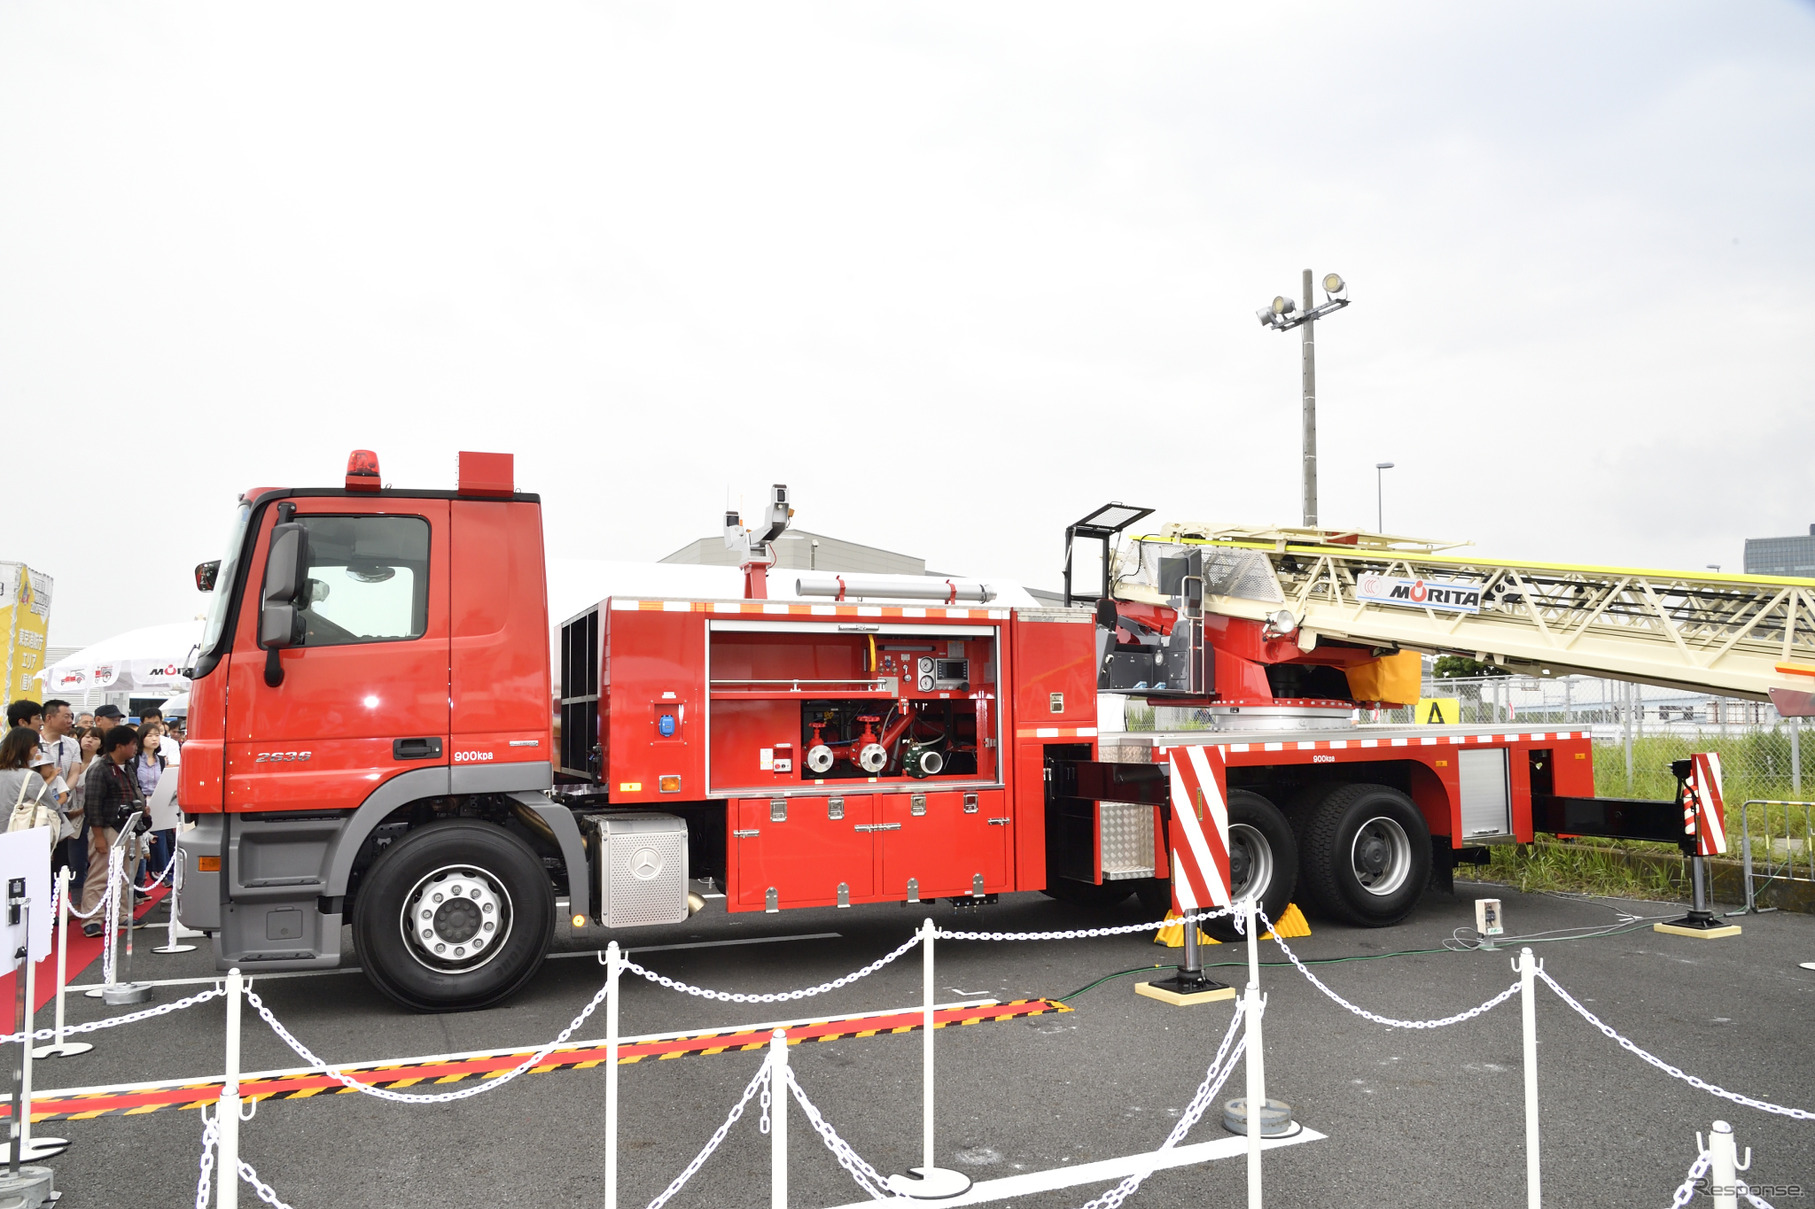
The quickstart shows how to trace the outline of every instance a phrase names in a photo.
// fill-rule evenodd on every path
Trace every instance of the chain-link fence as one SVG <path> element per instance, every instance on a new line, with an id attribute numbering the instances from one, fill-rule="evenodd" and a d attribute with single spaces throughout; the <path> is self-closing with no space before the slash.
<path id="1" fill-rule="evenodd" d="M 1748 800 L 1799 801 L 1815 782 L 1815 744 L 1805 743 L 1801 720 L 1781 718 L 1772 704 L 1599 678 L 1508 676 L 1425 680 L 1424 696 L 1457 699 L 1462 723 L 1583 730 L 1592 734 L 1597 796 L 1669 799 L 1678 791 L 1671 763 L 1700 751 L 1720 754 L 1730 841 L 1740 838 L 1740 806 Z M 1753 806 L 1749 826 L 1755 842 L 1765 834 L 1801 836 L 1806 830 L 1800 809 Z M 1411 722 L 1410 710 L 1382 711 L 1382 721 Z"/>
<path id="2" fill-rule="evenodd" d="M 1460 724 L 1505 726 L 1510 729 L 1586 731 L 1592 735 L 1597 795 L 1670 800 L 1678 790 L 1670 764 L 1697 752 L 1717 752 L 1721 756 L 1729 838 L 1735 852 L 1741 832 L 1740 807 L 1745 801 L 1801 802 L 1815 792 L 1815 730 L 1805 737 L 1800 719 L 1783 719 L 1769 703 L 1587 676 L 1543 677 L 1512 675 L 1471 678 L 1424 678 L 1422 696 L 1457 700 Z M 1756 846 L 1774 844 L 1807 862 L 1814 841 L 1800 806 L 1752 806 L 1748 827 Z M 1207 711 L 1178 707 L 1147 708 L 1130 701 L 1125 718 L 1129 730 L 1204 729 L 1212 724 Z M 1363 724 L 1414 725 L 1414 706 L 1357 713 Z"/>

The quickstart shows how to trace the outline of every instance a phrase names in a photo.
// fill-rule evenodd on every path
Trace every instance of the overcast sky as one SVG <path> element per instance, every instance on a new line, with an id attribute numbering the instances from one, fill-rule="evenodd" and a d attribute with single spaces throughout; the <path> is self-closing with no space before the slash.
<path id="1" fill-rule="evenodd" d="M 373 447 L 395 486 L 451 487 L 458 448 L 514 451 L 520 488 L 542 493 L 551 554 L 652 560 L 717 529 L 727 498 L 754 513 L 775 480 L 793 487 L 800 527 L 919 555 L 939 569 L 1057 586 L 1063 526 L 1111 497 L 1155 506 L 1166 519 L 1295 524 L 1299 517 L 1298 337 L 1263 331 L 1252 313 L 1310 268 L 1347 277 L 1355 304 L 1318 327 L 1322 519 L 1331 526 L 1375 523 L 1375 462 L 1388 460 L 1385 526 L 1525 558 L 1738 570 L 1743 537 L 1802 532 L 1815 520 L 1815 7 L 1785 2 L 1582 4 L 964 4 L 110 5 L 10 2 L 0 9 L 0 381 L 10 502 L 0 552 L 55 576 L 52 643 L 70 646 L 197 611 L 189 567 L 217 555 L 236 493 L 251 485 L 336 485 L 351 447 Z"/>

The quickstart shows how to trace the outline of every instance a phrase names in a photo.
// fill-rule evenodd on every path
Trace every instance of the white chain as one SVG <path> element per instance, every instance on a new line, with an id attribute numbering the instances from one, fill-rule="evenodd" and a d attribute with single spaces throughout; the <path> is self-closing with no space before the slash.
<path id="1" fill-rule="evenodd" d="M 1094 928 L 1038 932 L 996 932 L 951 930 L 942 927 L 935 930 L 936 936 L 942 939 L 977 941 L 1024 941 L 1090 939 L 1116 935 L 1159 930 L 1174 925 L 1183 925 L 1188 921 L 1198 923 L 1233 914 L 1233 907 L 1224 907 L 1183 917 L 1145 923 Z"/>
<path id="2" fill-rule="evenodd" d="M 316 1055 L 281 1023 L 250 986 L 243 991 L 248 1002 L 279 1037 L 316 1070 L 336 1080 L 349 1090 L 392 1102 L 417 1105 L 443 1103 L 474 1097 L 497 1089 L 539 1064 L 568 1040 L 606 998 L 610 984 L 608 979 L 591 1000 L 558 1036 L 536 1050 L 515 1067 L 507 1071 L 488 1076 L 484 1081 L 448 1092 L 422 1095 L 405 1094 L 363 1082 L 330 1065 Z"/>
<path id="3" fill-rule="evenodd" d="M 1683 1209 L 1697 1194 L 1698 1184 L 1711 1165 L 1712 1156 L 1704 1151 L 1691 1166 L 1685 1180 L 1674 1194 L 1670 1209 Z"/>
<path id="4" fill-rule="evenodd" d="M 900 957 L 920 943 L 921 937 L 917 931 L 911 938 L 883 957 L 858 970 L 814 987 L 785 992 L 765 994 L 728 992 L 698 987 L 654 972 L 632 961 L 624 960 L 622 969 L 633 972 L 658 985 L 697 997 L 735 1003 L 773 1003 L 808 998 L 839 989 L 875 973 Z"/>
<path id="5" fill-rule="evenodd" d="M 1466 1011 L 1458 1011 L 1454 1017 L 1444 1017 L 1439 1020 L 1395 1020 L 1391 1017 L 1382 1017 L 1364 1007 L 1357 1007 L 1323 984 L 1323 980 L 1312 972 L 1278 933 L 1274 933 L 1274 941 L 1298 969 L 1298 973 L 1310 979 L 1310 984 L 1363 1019 L 1395 1029 L 1436 1029 L 1476 1018 L 1495 1009 L 1519 992 L 1518 980 L 1493 998 Z M 1255 912 L 1271 932 L 1272 923 L 1262 911 Z"/>
<path id="6" fill-rule="evenodd" d="M 176 856 L 173 852 L 162 873 L 157 876 L 150 885 L 139 888 L 147 891 L 154 890 L 165 882 L 171 875 L 176 863 Z"/>
<path id="7" fill-rule="evenodd" d="M 134 1023 L 180 1011 L 225 994 L 224 988 L 218 984 L 212 988 L 182 1000 L 159 1005 L 122 1016 L 110 1017 L 81 1024 L 67 1026 L 63 1032 L 70 1035 L 78 1035 Z M 53 1028 L 41 1028 L 29 1034 L 35 1040 L 53 1040 L 57 1031 Z M 20 1043 L 23 1033 L 0 1035 L 0 1044 Z"/>
<path id="8" fill-rule="evenodd" d="M 1757 1209 L 1774 1209 L 1770 1204 L 1752 1192 L 1749 1186 L 1744 1181 L 1736 1179 L 1736 1187 L 1738 1194 L 1746 1198 Z"/>
<path id="9" fill-rule="evenodd" d="M 1537 975 L 1573 1009 L 1607 1037 L 1661 1071 L 1692 1086 L 1740 1105 L 1800 1120 L 1815 1120 L 1815 1112 L 1797 1108 L 1781 1106 L 1728 1091 L 1690 1074 L 1658 1058 L 1634 1043 L 1603 1022 L 1557 983 L 1546 971 L 1539 969 Z"/>
<path id="10" fill-rule="evenodd" d="M 751 1098 L 761 1089 L 767 1103 L 771 1066 L 766 1057 L 723 1123 L 718 1128 L 707 1143 L 667 1188 L 649 1204 L 648 1209 L 661 1209 L 686 1184 L 724 1140 L 730 1128 L 741 1116 Z"/>
<path id="11" fill-rule="evenodd" d="M 1246 1036 L 1243 1027 L 1246 1000 L 1238 1002 L 1229 1026 L 1203 1080 L 1178 1121 L 1155 1155 L 1175 1148 L 1211 1105 L 1245 1052 Z M 1118 1185 L 1083 1205 L 1082 1209 L 1118 1209 L 1154 1171 L 1152 1166 L 1125 1177 Z M 1243 1034 L 1238 1042 L 1238 1032 Z"/>
<path id="12" fill-rule="evenodd" d="M 195 1209 L 207 1209 L 216 1157 L 215 1152 L 218 1141 L 218 1105 L 215 1117 L 204 1114 L 204 1131 Z M 259 1178 L 255 1169 L 246 1161 L 238 1160 L 238 1177 L 251 1186 L 260 1200 L 278 1209 L 292 1209 L 289 1205 L 280 1199 L 274 1189 Z"/>
<path id="13" fill-rule="evenodd" d="M 203 1110 L 204 1126 L 200 1169 L 194 1209 L 207 1209 L 211 1190 L 212 1173 L 215 1163 L 215 1149 L 218 1138 L 218 1103 L 216 1115 L 210 1116 Z"/>
<path id="14" fill-rule="evenodd" d="M 96 907 L 85 913 L 74 905 L 79 899 L 79 888 L 68 908 L 69 912 L 73 917 L 84 920 L 93 919 L 105 909 L 110 898 L 111 892 L 111 887 L 108 892 L 103 894 L 102 899 Z"/>
<path id="15" fill-rule="evenodd" d="M 291 1207 L 280 1199 L 274 1189 L 259 1178 L 254 1168 L 247 1161 L 239 1160 L 238 1167 L 241 1180 L 252 1186 L 260 1200 L 278 1209 L 291 1209 Z"/>
<path id="16" fill-rule="evenodd" d="M 790 1066 L 787 1072 L 788 1089 L 799 1104 L 809 1123 L 816 1131 L 842 1167 L 848 1172 L 863 1190 L 876 1200 L 892 1200 L 894 1195 L 883 1175 L 843 1140 L 806 1095 Z"/>
<path id="17" fill-rule="evenodd" d="M 116 926 L 121 885 L 125 877 L 123 869 L 124 848 L 117 840 L 109 850 L 108 886 L 104 899 L 108 909 L 102 917 L 103 943 L 103 979 L 106 985 L 115 985 L 117 969 L 116 940 Z M 132 925 L 130 902 L 128 898 L 127 927 Z"/>

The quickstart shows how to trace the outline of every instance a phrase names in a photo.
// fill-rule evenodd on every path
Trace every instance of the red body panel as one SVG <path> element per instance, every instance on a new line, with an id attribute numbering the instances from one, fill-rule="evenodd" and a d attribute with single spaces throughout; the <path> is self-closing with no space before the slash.
<path id="1" fill-rule="evenodd" d="M 1013 626 L 1013 700 L 1015 768 L 1018 785 L 1030 787 L 1026 798 L 1017 802 L 1014 851 L 1014 875 L 1017 888 L 1036 889 L 1047 886 L 1044 790 L 1046 746 L 1085 744 L 1094 755 L 1096 730 L 1095 626 L 1085 621 L 1045 621 L 1018 615 Z"/>
<path id="2" fill-rule="evenodd" d="M 482 502 L 457 499 L 451 502 L 451 624 L 449 689 L 453 763 L 537 762 L 551 760 L 550 669 L 547 651 L 548 626 L 539 505 L 527 502 Z"/>
<path id="3" fill-rule="evenodd" d="M 264 682 L 265 652 L 257 647 L 257 598 L 277 509 L 265 508 L 250 562 L 245 606 L 239 610 L 231 660 L 213 674 L 226 674 L 225 806 L 230 811 L 280 811 L 355 807 L 376 785 L 407 768 L 447 763 L 447 757 L 406 761 L 394 758 L 393 740 L 411 738 L 449 739 L 449 501 L 371 497 L 297 499 L 297 515 L 382 515 L 422 517 L 430 526 L 426 631 L 417 639 L 330 646 L 303 646 L 280 651 L 284 682 L 273 689 Z"/>

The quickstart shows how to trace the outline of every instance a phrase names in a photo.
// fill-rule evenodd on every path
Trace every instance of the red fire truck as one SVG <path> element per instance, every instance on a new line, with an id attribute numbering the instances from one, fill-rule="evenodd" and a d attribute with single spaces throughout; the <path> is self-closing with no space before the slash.
<path id="1" fill-rule="evenodd" d="M 422 1011 L 480 1007 L 506 998 L 535 973 L 561 927 L 626 928 L 683 921 L 716 888 L 731 912 L 949 899 L 979 905 L 1013 890 L 1108 905 L 1137 894 L 1156 914 L 1174 899 L 1176 769 L 1214 746 L 1227 768 L 1227 814 L 1212 872 L 1226 892 L 1257 893 L 1275 917 L 1295 893 L 1344 920 L 1382 926 L 1402 919 L 1426 887 L 1494 842 L 1530 839 L 1534 828 L 1676 839 L 1674 804 L 1595 802 L 1588 736 L 1579 730 L 1354 726 L 1360 705 L 1406 700 L 1406 656 L 1390 642 L 1313 637 L 1287 611 L 1239 617 L 1223 547 L 1196 535 L 1133 544 L 1133 562 L 1083 594 L 1071 591 L 1071 542 L 1113 539 L 1145 511 L 1112 506 L 1067 534 L 1067 607 L 1007 607 L 984 585 L 941 580 L 872 583 L 826 574 L 802 578 L 791 601 L 766 598 L 768 545 L 787 523 L 783 492 L 760 536 L 728 517 L 728 539 L 745 543 L 748 589 L 743 600 L 606 599 L 560 626 L 560 695 L 553 693 L 539 498 L 516 490 L 511 455 L 462 452 L 453 491 L 383 488 L 374 455 L 356 451 L 338 489 L 257 489 L 242 495 L 224 559 L 197 568 L 197 586 L 215 594 L 193 679 L 180 800 L 195 826 L 181 836 L 182 922 L 212 934 L 219 966 L 273 971 L 338 965 L 346 924 L 370 980 L 397 1002 Z M 1176 732 L 1098 733 L 1099 688 L 1196 711 Z"/>

